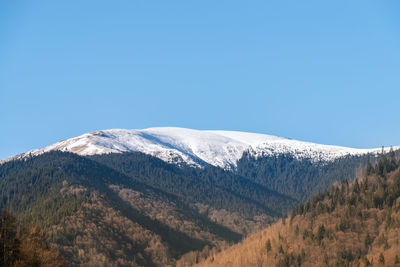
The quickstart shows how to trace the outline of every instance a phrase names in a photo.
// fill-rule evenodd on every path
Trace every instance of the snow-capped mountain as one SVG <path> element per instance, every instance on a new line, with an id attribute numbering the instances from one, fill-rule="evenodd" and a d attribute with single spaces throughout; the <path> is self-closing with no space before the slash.
<path id="1" fill-rule="evenodd" d="M 37 155 L 53 150 L 66 151 L 82 155 L 90 155 L 139 151 L 159 158 L 170 163 L 185 163 L 195 167 L 209 164 L 227 169 L 235 169 L 237 162 L 242 156 L 244 152 L 256 157 L 280 154 L 289 154 L 299 159 L 309 159 L 314 162 L 327 162 L 348 155 L 357 155 L 380 152 L 382 148 L 368 149 L 358 149 L 336 146 L 318 144 L 262 134 L 232 131 L 210 131 L 171 127 L 160 127 L 137 130 L 115 129 L 97 131 L 84 134 L 80 136 L 61 141 L 47 147 L 30 151 L 10 158 L 3 161 Z"/>

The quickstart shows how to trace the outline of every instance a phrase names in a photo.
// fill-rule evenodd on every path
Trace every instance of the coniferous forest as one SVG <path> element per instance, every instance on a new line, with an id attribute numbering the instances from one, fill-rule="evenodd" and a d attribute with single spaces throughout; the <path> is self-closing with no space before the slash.
<path id="1" fill-rule="evenodd" d="M 248 235 L 256 232 L 285 216 L 301 202 L 307 201 L 312 194 L 325 192 L 333 183 L 346 179 L 350 184 L 356 175 L 369 174 L 376 159 L 372 156 L 349 157 L 328 163 L 313 163 L 308 160 L 299 160 L 284 155 L 257 159 L 244 155 L 234 172 L 211 166 L 197 168 L 169 164 L 157 158 L 137 152 L 133 153 L 109 154 L 85 157 L 65 152 L 50 152 L 41 155 L 3 163 L 0 167 L 0 191 L 1 207 L 13 212 L 22 226 L 32 224 L 43 233 L 44 242 L 66 260 L 66 264 L 76 266 L 81 264 L 115 266 L 140 266 L 191 265 L 223 248 L 238 242 Z M 392 171 L 386 168 L 384 172 Z"/>
<path id="2" fill-rule="evenodd" d="M 388 155 L 383 155 L 376 164 L 368 163 L 363 176 L 351 182 L 347 179 L 342 180 L 341 183 L 327 190 L 312 197 L 303 204 L 299 204 L 292 212 L 290 216 L 258 233 L 252 235 L 239 244 L 219 253 L 211 255 L 208 259 L 200 263 L 199 266 L 350 266 L 400 266 L 400 163 L 392 150 Z"/>

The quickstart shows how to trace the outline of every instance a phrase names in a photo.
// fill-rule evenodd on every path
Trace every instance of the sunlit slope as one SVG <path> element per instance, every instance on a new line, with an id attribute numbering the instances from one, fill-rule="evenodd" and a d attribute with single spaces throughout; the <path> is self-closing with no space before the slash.
<path id="1" fill-rule="evenodd" d="M 395 160 L 392 153 L 391 157 L 384 157 L 375 167 L 367 166 L 367 176 L 350 184 L 346 181 L 335 187 L 331 190 L 314 197 L 304 205 L 299 205 L 289 218 L 282 220 L 260 232 L 252 235 L 240 243 L 210 257 L 197 266 L 400 266 L 400 175 L 399 162 Z"/>

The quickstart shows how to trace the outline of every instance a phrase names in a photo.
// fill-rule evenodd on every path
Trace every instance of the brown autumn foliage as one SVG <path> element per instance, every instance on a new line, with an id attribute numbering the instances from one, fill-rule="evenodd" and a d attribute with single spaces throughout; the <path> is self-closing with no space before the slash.
<path id="1" fill-rule="evenodd" d="M 170 263 L 171 257 L 165 244 L 159 236 L 146 229 L 125 217 L 111 206 L 102 196 L 95 192 L 91 194 L 90 201 L 84 204 L 81 210 L 78 210 L 74 215 L 66 217 L 62 224 L 53 226 L 50 231 L 50 235 L 55 236 L 59 236 L 62 240 L 53 243 L 59 251 L 68 258 L 69 263 L 73 266 L 164 266 Z"/>
<path id="2" fill-rule="evenodd" d="M 19 225 L 18 227 L 16 219 L 8 210 L 3 209 L 0 216 L 0 266 L 21 267 L 62 267 L 67 265 L 65 261 L 54 248 L 50 248 L 45 241 L 44 235 L 38 227 L 33 226 L 26 230 L 18 231 Z"/>
<path id="3" fill-rule="evenodd" d="M 65 261 L 54 248 L 50 248 L 44 241 L 43 242 L 44 238 L 43 234 L 38 227 L 32 226 L 26 233 L 22 234 L 20 247 L 19 248 L 19 259 L 15 262 L 15 266 L 22 267 L 36 266 L 47 267 L 58 267 L 67 266 Z"/>
<path id="4" fill-rule="evenodd" d="M 110 185 L 109 188 L 116 192 L 121 199 L 148 217 L 189 236 L 210 244 L 200 251 L 190 251 L 179 258 L 171 254 L 171 250 L 167 242 L 159 235 L 123 215 L 120 211 L 111 205 L 104 196 L 97 192 L 90 193 L 89 200 L 82 204 L 82 207 L 71 215 L 64 218 L 61 223 L 52 226 L 48 230 L 52 245 L 66 257 L 69 263 L 75 266 L 180 266 L 184 263 L 194 264 L 200 259 L 204 258 L 212 251 L 216 251 L 228 246 L 227 242 L 189 218 L 183 216 L 173 202 L 151 194 L 146 194 L 116 185 Z M 234 230 L 248 232 L 254 231 L 265 225 L 268 218 L 262 217 L 252 220 L 241 217 L 236 214 L 225 211 L 212 210 L 204 205 L 200 207 L 194 205 L 193 209 L 198 209 L 201 214 L 203 210 L 211 216 L 213 221 L 217 221 L 229 228 L 233 226 Z M 78 195 L 85 192 L 84 188 L 77 188 L 66 184 L 60 192 L 62 194 L 71 194 Z"/>
<path id="5" fill-rule="evenodd" d="M 351 184 L 345 181 L 331 190 L 314 197 L 304 205 L 299 205 L 290 218 L 283 219 L 260 232 L 252 235 L 241 242 L 218 253 L 213 253 L 205 260 L 196 266 L 202 267 L 221 266 L 333 266 L 400 266 L 400 172 L 399 163 L 393 159 L 384 157 L 375 167 L 369 166 L 368 176 Z"/>

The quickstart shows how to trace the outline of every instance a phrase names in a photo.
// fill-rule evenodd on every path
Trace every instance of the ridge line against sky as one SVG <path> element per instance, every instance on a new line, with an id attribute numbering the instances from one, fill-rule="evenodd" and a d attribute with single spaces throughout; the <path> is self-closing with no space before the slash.
<path id="1" fill-rule="evenodd" d="M 197 2 L 175 1 L 86 1 L 51 1 L 29 2 L 16 0 L 0 2 L 0 159 L 52 144 L 61 140 L 97 130 L 114 128 L 137 129 L 161 126 L 174 126 L 199 129 L 232 130 L 263 133 L 317 143 L 359 148 L 400 145 L 399 103 L 400 95 L 400 2 L 392 0 L 384 1 L 340 0 L 328 3 L 319 1 L 205 1 Z"/>

